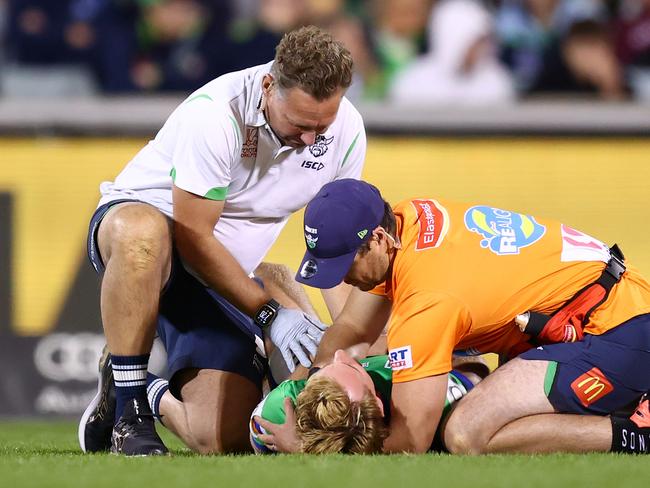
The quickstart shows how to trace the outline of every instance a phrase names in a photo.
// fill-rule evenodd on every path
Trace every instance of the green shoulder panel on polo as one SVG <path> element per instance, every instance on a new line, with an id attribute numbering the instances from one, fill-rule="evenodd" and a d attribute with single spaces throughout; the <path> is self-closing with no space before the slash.
<path id="1" fill-rule="evenodd" d="M 212 200 L 221 201 L 225 200 L 228 192 L 228 187 L 217 187 L 209 190 L 204 196 L 208 199 Z"/>
<path id="2" fill-rule="evenodd" d="M 216 187 L 209 190 L 204 196 L 204 197 L 208 199 L 217 201 L 221 201 L 225 200 L 228 193 L 228 187 Z M 170 174 L 171 178 L 175 183 L 176 175 L 176 168 L 172 167 Z"/>

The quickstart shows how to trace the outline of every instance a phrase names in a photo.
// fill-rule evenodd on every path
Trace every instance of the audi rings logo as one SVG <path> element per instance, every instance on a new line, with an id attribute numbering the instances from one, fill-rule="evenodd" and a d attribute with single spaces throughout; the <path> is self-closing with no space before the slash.
<path id="1" fill-rule="evenodd" d="M 38 343 L 34 351 L 34 361 L 37 369 L 43 377 L 56 381 L 68 381 L 72 380 L 83 381 L 94 381 L 97 377 L 97 366 L 105 341 L 103 335 L 91 333 L 79 333 L 75 334 L 55 333 L 43 337 Z"/>

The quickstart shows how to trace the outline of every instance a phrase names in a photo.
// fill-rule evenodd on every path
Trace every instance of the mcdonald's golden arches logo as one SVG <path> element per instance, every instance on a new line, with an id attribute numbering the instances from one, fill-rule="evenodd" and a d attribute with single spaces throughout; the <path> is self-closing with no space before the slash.
<path id="1" fill-rule="evenodd" d="M 580 400 L 583 406 L 587 407 L 614 390 L 613 386 L 599 368 L 595 367 L 582 375 L 572 382 L 571 387 L 576 395 Z"/>

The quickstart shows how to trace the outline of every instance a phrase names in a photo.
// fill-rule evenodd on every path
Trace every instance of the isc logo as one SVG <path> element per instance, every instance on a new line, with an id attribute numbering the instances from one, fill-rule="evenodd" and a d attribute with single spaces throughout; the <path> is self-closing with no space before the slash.
<path id="1" fill-rule="evenodd" d="M 393 371 L 411 368 L 413 365 L 411 350 L 411 345 L 402 347 L 389 350 L 389 358 L 390 366 Z"/>
<path id="2" fill-rule="evenodd" d="M 312 169 L 316 171 L 319 171 L 324 168 L 324 164 L 320 162 L 316 161 L 308 161 L 306 160 L 302 162 L 301 167 L 308 169 Z"/>

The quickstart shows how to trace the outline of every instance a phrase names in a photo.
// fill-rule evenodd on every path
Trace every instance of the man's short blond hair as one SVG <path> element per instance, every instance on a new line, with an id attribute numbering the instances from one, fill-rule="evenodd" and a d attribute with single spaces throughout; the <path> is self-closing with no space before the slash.
<path id="1" fill-rule="evenodd" d="M 276 48 L 275 60 L 271 70 L 274 79 L 280 89 L 289 89 L 298 87 L 319 101 L 328 99 L 341 89 L 346 89 L 351 85 L 353 62 L 350 52 L 327 32 L 315 26 L 306 26 L 285 34 Z"/>
<path id="2" fill-rule="evenodd" d="M 313 377 L 296 399 L 296 413 L 297 435 L 300 442 L 302 452 L 317 454 L 334 453 L 369 454 L 381 452 L 384 441 L 389 432 L 376 399 L 369 391 L 360 402 L 352 402 L 347 393 L 335 380 L 325 377 Z"/>

